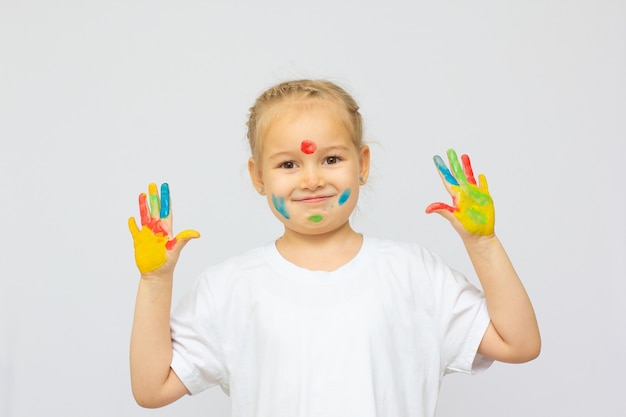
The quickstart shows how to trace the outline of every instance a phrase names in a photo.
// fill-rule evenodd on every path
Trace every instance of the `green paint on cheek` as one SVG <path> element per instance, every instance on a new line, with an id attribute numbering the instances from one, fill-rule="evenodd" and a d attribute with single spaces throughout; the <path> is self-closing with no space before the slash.
<path id="1" fill-rule="evenodd" d="M 309 217 L 309 220 L 315 223 L 321 222 L 320 221 L 324 218 L 320 215 L 313 215 Z"/>

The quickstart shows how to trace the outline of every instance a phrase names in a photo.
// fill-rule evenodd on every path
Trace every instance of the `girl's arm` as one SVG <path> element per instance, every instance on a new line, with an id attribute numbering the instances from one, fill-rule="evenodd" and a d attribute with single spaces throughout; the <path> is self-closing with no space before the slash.
<path id="1" fill-rule="evenodd" d="M 462 167 L 454 150 L 448 150 L 451 172 L 440 157 L 436 156 L 434 160 L 445 186 L 453 200 L 453 207 L 443 203 L 433 203 L 426 208 L 427 213 L 437 212 L 449 221 L 462 238 L 485 294 L 491 322 L 479 347 L 479 353 L 487 357 L 504 362 L 519 363 L 534 359 L 540 354 L 541 342 L 537 322 L 531 302 L 504 248 L 494 232 L 495 216 L 493 204 L 484 175 L 479 175 L 478 185 L 475 179 L 468 155 L 462 155 Z"/>
<path id="2" fill-rule="evenodd" d="M 149 204 L 144 193 L 140 194 L 139 201 L 142 229 L 138 228 L 134 218 L 130 218 L 128 223 L 134 243 L 136 263 L 141 273 L 137 297 L 131 337 L 130 354 L 131 385 L 134 397 L 138 404 L 144 407 L 154 408 L 169 404 L 187 393 L 187 389 L 170 367 L 172 356 L 172 346 L 170 334 L 170 316 L 174 268 L 182 249 L 190 239 L 199 237 L 199 232 L 192 230 L 185 230 L 172 238 L 172 217 L 170 207 L 169 188 L 167 184 L 162 184 L 160 200 L 154 183 L 149 185 Z"/>
<path id="3" fill-rule="evenodd" d="M 541 346 L 540 335 L 536 318 L 531 302 L 503 246 L 496 235 L 479 239 L 464 239 L 464 243 L 485 294 L 488 309 L 491 321 L 479 347 L 479 353 L 485 356 L 502 362 L 517 363 L 525 362 L 534 359 L 539 355 Z"/>
<path id="4" fill-rule="evenodd" d="M 188 391 L 170 367 L 172 356 L 172 348 L 169 323 L 172 292 L 172 276 L 157 276 L 151 277 L 142 275 L 138 289 L 131 337 L 130 352 L 130 364 L 132 392 L 137 403 L 143 407 L 154 408 L 166 405 L 183 396 Z"/>

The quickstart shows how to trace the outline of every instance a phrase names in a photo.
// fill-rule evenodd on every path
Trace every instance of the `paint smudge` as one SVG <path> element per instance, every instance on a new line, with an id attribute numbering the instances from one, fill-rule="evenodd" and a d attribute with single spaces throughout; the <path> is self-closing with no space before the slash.
<path id="1" fill-rule="evenodd" d="M 133 240 L 135 251 L 135 258 L 136 264 L 141 273 L 146 273 L 159 268 L 166 262 L 167 258 L 166 246 L 168 238 L 162 233 L 156 233 L 144 224 L 140 231 L 133 217 L 128 220 L 128 224 Z"/>
<path id="2" fill-rule="evenodd" d="M 168 217 L 170 213 L 170 197 L 169 186 L 166 182 L 161 185 L 161 199 L 160 218 L 163 219 Z"/>
<path id="3" fill-rule="evenodd" d="M 309 217 L 309 220 L 315 223 L 321 222 L 320 221 L 324 218 L 320 215 L 313 215 Z"/>
<path id="4" fill-rule="evenodd" d="M 436 166 L 443 176 L 444 178 L 449 184 L 458 186 L 459 184 L 458 182 L 451 173 L 446 166 L 442 158 L 438 155 L 436 155 L 433 159 L 435 163 Z"/>
<path id="5" fill-rule="evenodd" d="M 286 200 L 282 197 L 278 197 L 273 194 L 272 195 L 272 201 L 275 208 L 285 219 L 289 220 L 290 216 L 287 211 L 285 201 Z"/>
<path id="6" fill-rule="evenodd" d="M 340 206 L 344 204 L 349 198 L 351 194 L 351 190 L 349 189 L 347 189 L 343 191 L 339 197 L 338 202 L 338 203 Z"/>
<path id="7" fill-rule="evenodd" d="M 303 140 L 301 144 L 301 151 L 306 154 L 312 154 L 317 150 L 317 146 L 315 142 L 308 140 Z"/>
<path id="8" fill-rule="evenodd" d="M 432 203 L 426 209 L 426 214 L 442 210 L 446 210 L 453 213 L 467 231 L 477 235 L 493 235 L 495 220 L 495 215 L 493 201 L 488 189 L 486 178 L 482 173 L 478 177 L 478 182 L 476 181 L 469 156 L 462 154 L 460 163 L 455 151 L 450 149 L 446 152 L 450 162 L 450 169 L 447 168 L 441 157 L 435 155 L 434 160 L 436 166 L 452 192 L 452 206 L 441 202 Z"/>
<path id="9" fill-rule="evenodd" d="M 154 218 L 159 217 L 160 213 L 160 205 L 157 187 L 155 183 L 149 183 L 149 197 L 150 215 Z"/>
<path id="10" fill-rule="evenodd" d="M 128 225 L 133 239 L 135 251 L 135 260 L 138 268 L 142 274 L 158 269 L 167 261 L 167 251 L 171 250 L 179 239 L 188 239 L 200 237 L 198 232 L 194 230 L 184 230 L 173 238 L 169 239 L 171 230 L 169 186 L 165 183 L 161 185 L 161 200 L 159 197 L 156 184 L 150 183 L 148 189 L 149 197 L 144 193 L 139 194 L 139 205 L 141 224 L 141 230 L 133 217 L 129 218 Z"/>

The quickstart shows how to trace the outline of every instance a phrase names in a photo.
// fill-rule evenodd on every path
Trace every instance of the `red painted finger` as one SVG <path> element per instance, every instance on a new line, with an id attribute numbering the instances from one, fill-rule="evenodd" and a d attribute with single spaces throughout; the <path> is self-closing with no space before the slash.
<path id="1" fill-rule="evenodd" d="M 462 162 L 464 171 L 468 181 L 471 184 L 476 185 L 476 179 L 475 179 L 469 156 L 467 154 L 463 154 L 461 157 Z"/>
<path id="2" fill-rule="evenodd" d="M 433 203 L 427 206 L 426 211 L 426 213 L 430 213 L 435 212 L 441 210 L 446 210 L 453 213 L 457 210 L 453 207 L 447 204 L 440 202 L 436 202 L 438 203 Z"/>
<path id="3" fill-rule="evenodd" d="M 150 223 L 150 217 L 148 213 L 147 202 L 147 197 L 145 193 L 141 193 L 138 198 L 139 204 L 140 217 L 141 221 L 141 225 L 144 226 Z"/>

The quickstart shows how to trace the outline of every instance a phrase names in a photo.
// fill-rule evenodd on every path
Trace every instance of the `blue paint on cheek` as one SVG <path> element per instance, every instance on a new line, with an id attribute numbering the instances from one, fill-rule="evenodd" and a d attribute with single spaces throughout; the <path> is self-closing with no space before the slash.
<path id="1" fill-rule="evenodd" d="M 339 196 L 338 203 L 340 206 L 344 204 L 349 198 L 351 193 L 351 189 L 347 189 Z"/>
<path id="2" fill-rule="evenodd" d="M 286 209 L 285 203 L 285 199 L 282 197 L 278 197 L 272 194 L 272 201 L 275 208 L 285 219 L 289 220 L 291 218 L 290 217 Z"/>

